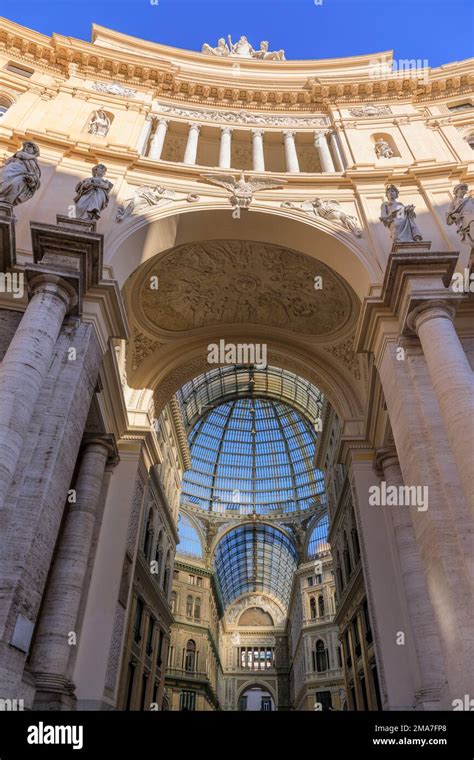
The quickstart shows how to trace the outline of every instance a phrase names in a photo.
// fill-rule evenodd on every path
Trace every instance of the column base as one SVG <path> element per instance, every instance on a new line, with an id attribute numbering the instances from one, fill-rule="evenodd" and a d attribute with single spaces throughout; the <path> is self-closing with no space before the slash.
<path id="1" fill-rule="evenodd" d="M 57 711 L 76 711 L 77 699 L 74 693 L 76 687 L 72 682 L 60 675 L 47 673 L 36 673 L 34 675 L 36 686 L 36 692 L 33 704 L 33 710 Z"/>

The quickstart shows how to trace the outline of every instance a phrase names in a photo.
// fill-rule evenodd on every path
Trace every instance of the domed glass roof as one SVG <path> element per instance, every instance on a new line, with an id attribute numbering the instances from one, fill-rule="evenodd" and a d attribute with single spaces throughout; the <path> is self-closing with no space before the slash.
<path id="1" fill-rule="evenodd" d="M 289 513 L 319 507 L 325 503 L 323 475 L 313 465 L 316 437 L 316 433 L 309 420 L 291 406 L 278 400 L 248 397 L 234 399 L 216 406 L 202 416 L 193 426 L 189 436 L 189 442 L 193 467 L 185 473 L 182 490 L 182 503 L 193 504 L 207 511 L 267 514 Z"/>

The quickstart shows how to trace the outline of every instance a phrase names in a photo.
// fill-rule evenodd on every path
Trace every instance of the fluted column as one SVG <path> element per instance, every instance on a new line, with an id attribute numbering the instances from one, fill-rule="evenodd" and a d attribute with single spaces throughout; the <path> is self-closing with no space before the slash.
<path id="1" fill-rule="evenodd" d="M 169 120 L 161 117 L 157 122 L 156 128 L 150 142 L 150 147 L 148 157 L 155 160 L 160 160 L 169 122 Z"/>
<path id="2" fill-rule="evenodd" d="M 341 150 L 339 145 L 339 141 L 337 133 L 335 130 L 331 130 L 330 135 L 330 140 L 333 151 L 333 154 L 336 166 L 336 170 L 342 172 L 345 168 L 344 161 Z"/>
<path id="3" fill-rule="evenodd" d="M 220 145 L 219 158 L 219 168 L 231 168 L 231 142 L 232 128 L 224 125 L 221 129 Z"/>
<path id="4" fill-rule="evenodd" d="M 28 431 L 41 388 L 52 360 L 55 345 L 65 316 L 69 308 L 78 301 L 73 287 L 59 276 L 49 273 L 35 276 L 30 282 L 31 299 L 0 366 L 0 508 L 2 507 L 14 475 L 22 447 L 24 438 Z"/>
<path id="5" fill-rule="evenodd" d="M 283 132 L 286 166 L 287 172 L 296 173 L 300 171 L 295 142 L 295 131 L 287 130 Z"/>
<path id="6" fill-rule="evenodd" d="M 265 171 L 265 167 L 263 143 L 263 139 L 264 131 L 257 129 L 252 129 L 252 166 L 254 171 Z"/>
<path id="7" fill-rule="evenodd" d="M 183 162 L 184 164 L 193 165 L 196 163 L 200 125 L 194 122 L 190 122 L 187 142 Z"/>
<path id="8" fill-rule="evenodd" d="M 314 135 L 314 144 L 318 151 L 321 164 L 322 171 L 326 173 L 334 173 L 335 170 L 327 141 L 326 132 L 322 131 L 316 131 Z"/>
<path id="9" fill-rule="evenodd" d="M 474 384 L 473 373 L 453 324 L 456 309 L 446 301 L 429 301 L 414 309 L 408 317 L 408 325 L 419 337 L 434 389 L 441 411 L 448 438 L 467 500 L 470 508 L 474 509 L 473 453 L 474 449 Z"/>
<path id="10" fill-rule="evenodd" d="M 68 666 L 71 649 L 70 634 L 80 635 L 77 630 L 78 614 L 87 568 L 97 511 L 107 463 L 110 455 L 117 461 L 113 435 L 95 436 L 85 438 L 75 488 L 75 501 L 67 505 L 61 534 L 42 608 L 30 664 L 31 669 L 34 674 L 37 688 L 35 708 L 55 709 L 59 704 L 50 698 L 52 693 L 58 695 L 59 703 L 69 707 L 74 687 L 68 680 Z M 61 703 L 61 694 L 66 701 Z"/>
<path id="11" fill-rule="evenodd" d="M 152 120 L 150 116 L 147 116 L 139 136 L 137 146 L 137 150 L 140 156 L 145 156 L 149 137 L 151 132 L 152 126 Z"/>
<path id="12" fill-rule="evenodd" d="M 419 676 L 415 698 L 417 709 L 430 710 L 440 709 L 440 693 L 445 679 L 441 665 L 443 658 L 426 581 L 409 508 L 405 506 L 386 507 L 382 509 L 389 510 L 393 526 L 401 576 L 403 581 L 410 626 L 414 644 Z M 395 447 L 378 449 L 376 457 L 377 469 L 388 486 L 403 487 L 404 481 Z"/>

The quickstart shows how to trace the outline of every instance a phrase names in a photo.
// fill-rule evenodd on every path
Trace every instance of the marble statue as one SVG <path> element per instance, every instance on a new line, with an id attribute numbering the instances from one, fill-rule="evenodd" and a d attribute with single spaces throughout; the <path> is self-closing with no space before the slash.
<path id="1" fill-rule="evenodd" d="M 160 185 L 155 186 L 142 186 L 137 188 L 134 192 L 133 197 L 126 199 L 122 205 L 118 207 L 116 214 L 116 221 L 120 222 L 136 212 L 151 207 L 160 207 L 182 199 L 182 197 L 177 195 L 175 191 Z M 190 203 L 199 201 L 201 197 L 192 193 L 186 196 L 186 201 Z"/>
<path id="2" fill-rule="evenodd" d="M 377 158 L 384 158 L 389 159 L 393 157 L 394 153 L 392 149 L 389 145 L 387 141 L 380 137 L 375 143 L 374 147 Z"/>
<path id="3" fill-rule="evenodd" d="M 92 177 L 86 179 L 79 182 L 75 187 L 76 194 L 74 201 L 76 208 L 76 218 L 80 219 L 95 220 L 99 219 L 103 210 L 108 204 L 110 191 L 113 187 L 112 183 L 104 178 L 108 168 L 102 164 L 98 164 L 92 168 Z"/>
<path id="4" fill-rule="evenodd" d="M 224 38 L 219 38 L 216 48 L 207 43 L 203 44 L 201 52 L 210 55 L 224 57 L 236 57 L 260 60 L 285 60 L 285 55 L 284 50 L 274 51 L 270 51 L 268 41 L 262 41 L 260 44 L 260 49 L 256 51 L 245 36 L 241 36 L 237 42 L 233 43 L 229 34 L 227 43 Z"/>
<path id="5" fill-rule="evenodd" d="M 459 183 L 454 188 L 454 197 L 446 213 L 446 220 L 448 225 L 456 224 L 456 232 L 460 235 L 462 241 L 474 246 L 474 198 L 466 183 Z"/>
<path id="6" fill-rule="evenodd" d="M 17 205 L 31 199 L 40 186 L 41 171 L 37 159 L 39 155 L 39 147 L 33 142 L 29 141 L 25 141 L 21 149 L 5 161 L 4 165 L 0 169 L 0 201 L 6 203 L 13 205 Z"/>
<path id="7" fill-rule="evenodd" d="M 333 200 L 324 200 L 318 197 L 310 201 L 306 201 L 300 204 L 287 201 L 281 204 L 282 207 L 293 208 L 299 209 L 308 213 L 312 213 L 316 216 L 320 217 L 329 221 L 337 221 L 357 237 L 362 236 L 362 231 L 359 225 L 358 219 L 354 216 L 348 214 L 341 209 L 339 203 Z"/>
<path id="8" fill-rule="evenodd" d="M 218 185 L 223 187 L 231 193 L 229 200 L 233 208 L 248 208 L 253 200 L 253 193 L 260 190 L 281 187 L 286 181 L 271 177 L 263 179 L 251 177 L 246 181 L 244 172 L 242 172 L 240 177 L 237 181 L 234 176 L 230 174 L 202 174 L 201 177 L 212 184 Z"/>
<path id="9" fill-rule="evenodd" d="M 274 51 L 269 51 L 269 41 L 262 41 L 260 44 L 260 50 L 256 52 L 253 57 L 257 59 L 268 60 L 285 60 L 285 55 L 284 50 Z"/>
<path id="10" fill-rule="evenodd" d="M 394 243 L 415 242 L 420 242 L 423 238 L 415 222 L 416 215 L 414 209 L 414 205 L 410 204 L 406 206 L 397 200 L 398 199 L 399 191 L 397 187 L 393 185 L 389 185 L 386 189 L 387 202 L 382 203 L 380 220 L 389 230 L 390 235 Z"/>
<path id="11" fill-rule="evenodd" d="M 93 135 L 100 136 L 106 136 L 110 128 L 111 121 L 104 110 L 100 109 L 95 111 L 91 118 L 89 126 L 88 133 Z"/>
<path id="12" fill-rule="evenodd" d="M 220 38 L 216 47 L 213 47 L 207 43 L 203 44 L 201 52 L 204 53 L 216 56 L 230 56 L 230 50 L 224 38 Z"/>

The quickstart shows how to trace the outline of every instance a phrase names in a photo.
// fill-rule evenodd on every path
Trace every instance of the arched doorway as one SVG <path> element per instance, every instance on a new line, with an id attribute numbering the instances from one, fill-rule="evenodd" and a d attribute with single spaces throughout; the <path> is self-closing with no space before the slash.
<path id="1" fill-rule="evenodd" d="M 250 711 L 255 711 L 270 712 L 275 710 L 275 704 L 273 696 L 269 688 L 263 685 L 256 684 L 245 688 L 242 692 L 239 698 L 238 709 L 243 712 Z"/>

